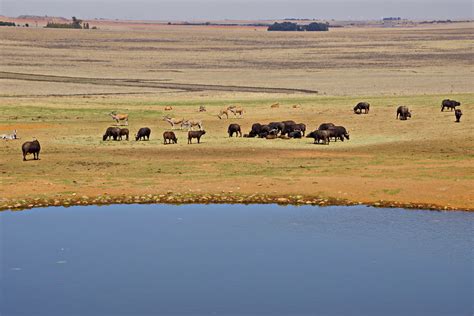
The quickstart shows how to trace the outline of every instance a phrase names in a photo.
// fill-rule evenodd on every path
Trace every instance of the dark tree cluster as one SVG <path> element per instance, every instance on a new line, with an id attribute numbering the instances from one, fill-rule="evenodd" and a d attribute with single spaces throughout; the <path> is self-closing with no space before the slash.
<path id="1" fill-rule="evenodd" d="M 296 23 L 288 22 L 284 22 L 280 23 L 276 22 L 273 25 L 269 26 L 268 31 L 328 31 L 329 27 L 330 26 L 326 23 L 322 23 L 314 22 L 307 25 L 299 25 Z"/>
<path id="2" fill-rule="evenodd" d="M 15 27 L 17 25 L 13 22 L 10 22 L 0 21 L 0 26 L 11 26 Z"/>
<path id="3" fill-rule="evenodd" d="M 72 17 L 72 23 L 62 23 L 48 22 L 46 26 L 46 28 L 62 28 L 81 29 L 88 29 L 90 28 L 89 23 L 85 22 L 84 24 L 82 20 L 75 18 L 77 17 Z"/>

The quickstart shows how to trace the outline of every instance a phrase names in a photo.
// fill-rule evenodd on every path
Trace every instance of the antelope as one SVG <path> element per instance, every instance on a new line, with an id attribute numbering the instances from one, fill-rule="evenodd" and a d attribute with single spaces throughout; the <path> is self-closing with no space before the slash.
<path id="1" fill-rule="evenodd" d="M 163 117 L 163 120 L 167 122 L 171 125 L 172 129 L 174 129 L 176 125 L 181 124 L 181 128 L 184 121 L 184 117 L 183 119 L 178 119 L 172 118 L 168 116 L 164 116 L 166 117 Z"/>
<path id="2" fill-rule="evenodd" d="M 15 130 L 14 129 L 13 134 L 4 134 L 0 135 L 0 139 L 9 140 L 20 139 L 17 136 L 17 130 Z"/>
<path id="3" fill-rule="evenodd" d="M 230 111 L 235 115 L 233 116 L 237 116 L 238 113 L 240 118 L 244 117 L 243 116 L 244 110 L 242 107 L 231 107 L 233 108 L 229 108 L 229 112 Z"/>
<path id="4" fill-rule="evenodd" d="M 196 120 L 192 119 L 190 120 L 186 120 L 181 123 L 181 128 L 189 128 L 187 129 L 192 130 L 194 126 L 198 126 L 200 131 L 201 129 L 202 131 L 202 121 L 200 120 Z"/>
<path id="5" fill-rule="evenodd" d="M 226 118 L 227 119 L 228 119 L 230 110 L 228 109 L 225 109 L 221 110 L 217 116 L 220 118 L 218 119 L 222 119 L 225 114 Z"/>
<path id="6" fill-rule="evenodd" d="M 275 103 L 270 106 L 272 108 L 279 108 L 280 104 L 279 103 Z"/>
<path id="7" fill-rule="evenodd" d="M 170 111 L 174 109 L 173 108 L 172 106 L 165 106 L 164 110 L 166 111 Z"/>
<path id="8" fill-rule="evenodd" d="M 115 120 L 119 125 L 119 121 L 125 121 L 125 125 L 128 125 L 128 121 L 129 115 L 127 114 L 117 114 L 114 112 L 112 112 L 108 115 L 111 115 L 112 119 Z"/>

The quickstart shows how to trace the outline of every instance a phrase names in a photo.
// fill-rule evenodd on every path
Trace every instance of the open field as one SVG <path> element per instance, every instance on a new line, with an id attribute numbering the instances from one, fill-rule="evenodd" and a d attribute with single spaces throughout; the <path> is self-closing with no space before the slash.
<path id="1" fill-rule="evenodd" d="M 326 33 L 269 33 L 253 28 L 219 28 L 162 26 L 152 30 L 102 30 L 92 31 L 0 28 L 1 59 L 0 66 L 0 134 L 17 129 L 21 140 L 0 142 L 0 209 L 24 198 L 45 198 L 62 199 L 69 196 L 94 196 L 106 193 L 113 196 L 176 193 L 202 195 L 206 194 L 292 196 L 335 198 L 371 204 L 384 200 L 410 204 L 435 205 L 439 208 L 474 210 L 474 149 L 473 118 L 474 102 L 472 58 L 473 24 L 387 29 L 334 29 Z M 314 145 L 310 139 L 295 140 L 229 139 L 226 134 L 228 123 L 239 123 L 246 133 L 254 122 L 265 123 L 288 119 L 306 123 L 311 131 L 324 121 L 345 125 L 351 135 L 351 141 L 332 143 L 328 146 Z M 169 126 L 161 119 L 165 113 L 180 117 L 202 119 L 207 132 L 201 145 L 186 145 L 185 131 L 177 131 L 179 145 L 163 146 L 161 135 Z M 151 142 L 101 142 L 102 133 L 114 122 L 106 115 L 113 110 L 130 113 L 130 132 L 135 133 L 140 127 L 147 126 L 153 130 Z M 43 148 L 40 161 L 22 162 L 21 143 L 37 136 Z M 440 112 L 440 103 L 445 97 L 461 101 L 464 114 L 461 124 L 455 124 L 453 112 Z M 243 119 L 218 120 L 216 113 L 227 104 L 240 104 L 247 110 Z M 397 105 L 408 105 L 414 114 L 408 122 L 394 120 Z M 371 102 L 370 115 L 354 115 L 351 108 L 361 100 Z M 199 105 L 206 105 L 208 112 L 198 113 Z M 173 112 L 164 112 L 164 105 L 173 105 Z M 280 109 L 270 109 L 270 104 L 280 102 Z M 301 104 L 300 108 L 293 109 L 292 104 Z"/>

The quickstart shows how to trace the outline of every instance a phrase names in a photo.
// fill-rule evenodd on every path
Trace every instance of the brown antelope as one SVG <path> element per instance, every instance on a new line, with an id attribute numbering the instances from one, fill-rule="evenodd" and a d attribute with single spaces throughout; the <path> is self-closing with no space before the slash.
<path id="1" fill-rule="evenodd" d="M 163 117 L 163 120 L 167 122 L 171 125 L 172 129 L 176 129 L 175 128 L 178 124 L 182 124 L 184 121 L 184 117 L 183 119 L 179 119 L 168 117 L 170 116 L 167 116 Z M 182 128 L 182 125 L 181 126 Z"/>
<path id="2" fill-rule="evenodd" d="M 237 116 L 237 113 L 241 119 L 243 117 L 244 109 L 241 107 L 233 107 L 228 110 L 230 111 L 235 115 L 233 116 Z"/>
<path id="3" fill-rule="evenodd" d="M 190 119 L 192 120 L 186 120 L 181 123 L 181 128 L 187 128 L 188 130 L 192 130 L 194 126 L 196 126 L 200 129 L 198 130 L 202 130 L 202 121 L 200 120 Z"/>
<path id="4" fill-rule="evenodd" d="M 119 121 L 125 121 L 125 125 L 128 125 L 128 121 L 129 115 L 127 114 L 116 114 L 115 112 L 111 112 L 110 114 L 114 121 L 115 120 L 119 125 Z"/>
<path id="5" fill-rule="evenodd" d="M 226 118 L 227 119 L 228 119 L 230 110 L 228 109 L 222 109 L 224 110 L 220 110 L 219 114 L 216 116 L 220 117 L 218 118 L 221 119 L 224 117 L 225 114 Z"/>
<path id="6" fill-rule="evenodd" d="M 279 108 L 280 104 L 278 103 L 274 103 L 276 104 L 273 104 L 269 107 L 274 108 Z"/>
<path id="7" fill-rule="evenodd" d="M 170 111 L 174 109 L 173 108 L 172 106 L 165 106 L 164 110 L 166 111 Z"/>

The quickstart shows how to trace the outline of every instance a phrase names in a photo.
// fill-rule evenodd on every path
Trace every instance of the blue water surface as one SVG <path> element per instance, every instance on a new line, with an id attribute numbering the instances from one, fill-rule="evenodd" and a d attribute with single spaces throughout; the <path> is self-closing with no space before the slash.
<path id="1" fill-rule="evenodd" d="M 473 315 L 473 232 L 474 214 L 465 212 L 437 212 L 359 207 L 301 207 L 269 205 L 115 205 L 104 207 L 45 208 L 18 212 L 0 212 L 0 315 L 297 315 Z"/>

